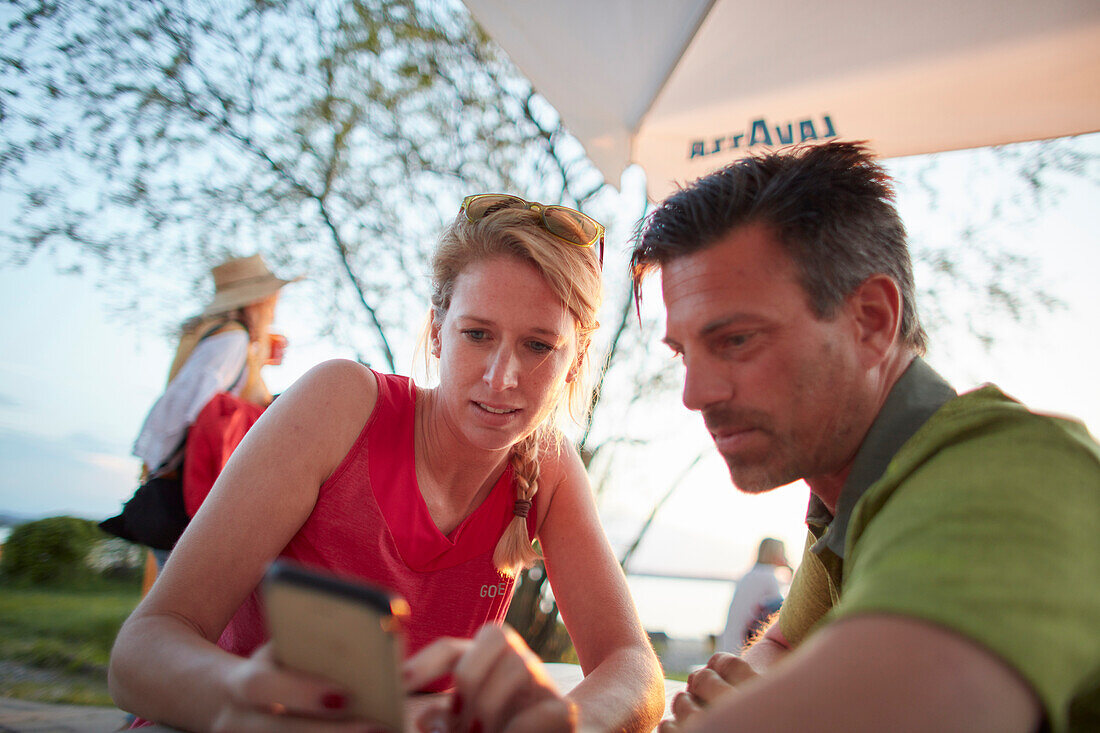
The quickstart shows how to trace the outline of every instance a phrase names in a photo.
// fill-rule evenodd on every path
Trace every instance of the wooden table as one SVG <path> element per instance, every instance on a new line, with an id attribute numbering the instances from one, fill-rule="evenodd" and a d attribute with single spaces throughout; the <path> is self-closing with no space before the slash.
<path id="1" fill-rule="evenodd" d="M 567 692 L 577 685 L 583 678 L 583 673 L 579 665 L 559 663 L 549 663 L 544 665 L 552 678 L 563 693 Z M 410 698 L 407 709 L 406 728 L 407 733 L 416 733 L 415 721 L 418 714 L 435 701 L 446 695 L 423 695 Z M 665 711 L 663 717 L 668 717 L 670 713 L 670 704 L 675 694 L 687 687 L 684 682 L 665 679 Z M 146 733 L 179 733 L 176 729 L 162 725 L 156 725 L 142 729 Z"/>

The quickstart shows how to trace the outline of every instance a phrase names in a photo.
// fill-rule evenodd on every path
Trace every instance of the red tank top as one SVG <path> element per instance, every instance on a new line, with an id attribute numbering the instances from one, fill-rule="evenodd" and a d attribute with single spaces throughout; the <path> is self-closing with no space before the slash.
<path id="1" fill-rule="evenodd" d="M 512 597 L 514 580 L 499 575 L 492 562 L 493 550 L 511 518 L 515 491 L 513 471 L 509 465 L 484 501 L 449 534 L 444 536 L 433 522 L 416 482 L 414 458 L 414 434 L 415 386 L 409 378 L 375 373 L 379 391 L 377 404 L 353 447 L 330 478 L 321 486 L 316 507 L 280 556 L 335 573 L 361 578 L 401 594 L 411 607 L 406 632 L 406 655 L 410 655 L 440 636 L 471 637 L 482 624 L 502 622 Z M 248 657 L 267 637 L 258 592 L 253 592 L 226 627 L 218 643 L 223 649 Z M 528 536 L 534 538 L 535 512 L 533 507 L 527 519 Z"/>

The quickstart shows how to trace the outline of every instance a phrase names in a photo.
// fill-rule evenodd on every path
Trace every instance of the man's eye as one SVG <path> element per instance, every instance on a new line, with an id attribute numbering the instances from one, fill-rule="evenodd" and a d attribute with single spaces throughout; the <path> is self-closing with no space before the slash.
<path id="1" fill-rule="evenodd" d="M 727 335 L 721 341 L 722 348 L 727 349 L 738 349 L 742 348 L 748 344 L 755 334 L 751 333 L 739 333 Z"/>

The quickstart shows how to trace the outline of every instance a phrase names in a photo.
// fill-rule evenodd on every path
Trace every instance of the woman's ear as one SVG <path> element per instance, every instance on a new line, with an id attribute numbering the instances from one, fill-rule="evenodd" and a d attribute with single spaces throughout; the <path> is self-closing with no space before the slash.
<path id="1" fill-rule="evenodd" d="M 588 345 L 586 342 L 581 347 L 577 354 L 568 371 L 566 377 L 566 383 L 571 383 L 576 380 L 580 372 L 581 366 L 586 356 Z"/>
<path id="2" fill-rule="evenodd" d="M 434 307 L 431 311 L 430 339 L 429 348 L 432 356 L 438 359 L 440 357 L 441 349 L 440 335 L 441 327 L 441 318 Z"/>

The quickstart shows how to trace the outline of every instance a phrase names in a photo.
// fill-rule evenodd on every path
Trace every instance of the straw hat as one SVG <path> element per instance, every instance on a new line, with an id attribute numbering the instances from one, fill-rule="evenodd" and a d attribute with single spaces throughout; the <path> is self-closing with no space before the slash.
<path id="1" fill-rule="evenodd" d="M 300 276 L 289 280 L 280 279 L 271 272 L 259 254 L 246 257 L 230 259 L 212 268 L 215 290 L 214 298 L 201 315 L 209 316 L 233 310 L 263 299 L 279 291 L 284 285 L 302 279 Z"/>
<path id="2" fill-rule="evenodd" d="M 785 553 L 785 544 L 780 540 L 771 537 L 762 539 L 759 546 L 757 562 L 770 564 L 780 567 L 791 567 Z"/>

